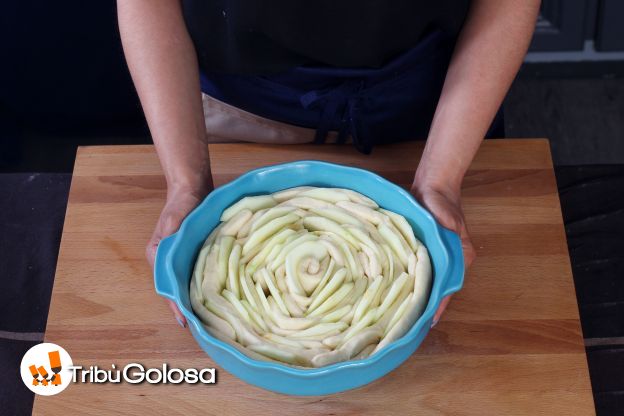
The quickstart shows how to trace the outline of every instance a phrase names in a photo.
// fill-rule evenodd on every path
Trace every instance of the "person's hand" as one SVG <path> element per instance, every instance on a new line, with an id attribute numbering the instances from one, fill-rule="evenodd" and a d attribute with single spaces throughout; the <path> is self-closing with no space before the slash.
<path id="1" fill-rule="evenodd" d="M 168 189 L 166 204 L 161 213 L 152 236 L 147 245 L 146 250 L 146 256 L 150 265 L 153 269 L 156 252 L 158 245 L 161 240 L 177 231 L 183 219 L 200 203 L 207 192 L 201 192 L 191 191 L 180 188 Z M 180 326 L 186 327 L 186 320 L 173 301 L 167 300 L 168 304 Z"/>
<path id="2" fill-rule="evenodd" d="M 428 209 L 440 224 L 446 228 L 457 233 L 460 237 L 464 256 L 465 267 L 466 271 L 470 266 L 476 257 L 476 252 L 467 230 L 460 200 L 460 191 L 448 190 L 432 186 L 415 183 L 412 187 L 411 192 L 424 207 Z M 442 301 L 434 316 L 432 326 L 436 325 L 447 306 L 450 300 L 450 296 L 446 296 Z"/>

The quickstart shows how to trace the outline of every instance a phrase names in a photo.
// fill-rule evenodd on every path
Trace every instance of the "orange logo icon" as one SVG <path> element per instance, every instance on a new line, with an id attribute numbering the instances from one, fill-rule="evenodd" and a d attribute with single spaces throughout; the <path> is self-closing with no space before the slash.
<path id="1" fill-rule="evenodd" d="M 62 369 L 61 360 L 60 355 L 58 350 L 48 353 L 50 368 L 54 375 L 48 378 L 48 374 L 49 375 L 44 366 L 39 366 L 38 368 L 34 365 L 30 365 L 29 369 L 33 377 L 32 385 L 35 386 L 41 384 L 44 386 L 48 386 L 48 384 L 55 386 L 61 385 L 62 383 L 60 374 L 59 374 Z M 41 374 L 42 379 L 40 380 L 38 379 Z"/>
<path id="2" fill-rule="evenodd" d="M 24 355 L 20 369 L 23 381 L 30 390 L 38 394 L 45 395 L 50 395 L 57 394 L 69 385 L 71 381 L 71 371 L 69 370 L 73 365 L 72 361 L 68 353 L 61 347 L 55 344 L 49 343 L 43 343 L 34 346 Z"/>

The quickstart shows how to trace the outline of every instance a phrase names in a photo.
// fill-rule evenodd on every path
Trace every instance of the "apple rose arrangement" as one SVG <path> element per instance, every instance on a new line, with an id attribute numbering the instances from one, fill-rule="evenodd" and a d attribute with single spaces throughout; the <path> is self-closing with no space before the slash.
<path id="1" fill-rule="evenodd" d="M 233 345 L 251 358 L 275 361 L 297 367 L 321 367 L 346 360 L 366 358 L 405 334 L 421 315 L 428 301 L 432 278 L 431 264 L 426 247 L 416 238 L 408 222 L 403 216 L 381 208 L 370 198 L 349 189 L 310 187 L 297 187 L 266 195 L 245 197 L 222 212 L 220 223 L 208 237 L 198 255 L 190 285 L 190 297 L 193 310 L 213 336 Z"/>

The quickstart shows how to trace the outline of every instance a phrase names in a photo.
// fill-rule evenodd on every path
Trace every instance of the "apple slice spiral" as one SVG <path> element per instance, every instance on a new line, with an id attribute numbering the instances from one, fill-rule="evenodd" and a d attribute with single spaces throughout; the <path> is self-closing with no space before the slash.
<path id="1" fill-rule="evenodd" d="M 249 357 L 303 367 L 320 367 L 347 360 L 367 358 L 406 333 L 423 312 L 430 294 L 432 272 L 427 249 L 414 235 L 412 228 L 403 216 L 380 208 L 373 200 L 352 190 L 336 188 L 297 187 L 266 195 L 245 197 L 222 212 L 220 223 L 207 238 L 197 258 L 190 285 L 190 297 L 193 310 L 213 336 L 231 344 Z"/>

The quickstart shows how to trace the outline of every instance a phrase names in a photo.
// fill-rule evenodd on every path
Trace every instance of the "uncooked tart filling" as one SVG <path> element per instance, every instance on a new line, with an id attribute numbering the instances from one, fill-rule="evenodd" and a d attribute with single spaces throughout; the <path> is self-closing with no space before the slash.
<path id="1" fill-rule="evenodd" d="M 343 361 L 368 357 L 406 333 L 422 313 L 429 297 L 432 275 L 427 249 L 414 235 L 412 228 L 403 216 L 381 208 L 371 199 L 352 190 L 333 188 L 297 187 L 271 194 L 243 198 L 222 213 L 221 222 L 208 237 L 198 256 L 190 287 L 192 308 L 212 335 L 231 344 L 252 358 L 277 361 L 290 365 L 306 367 L 320 367 Z"/>

